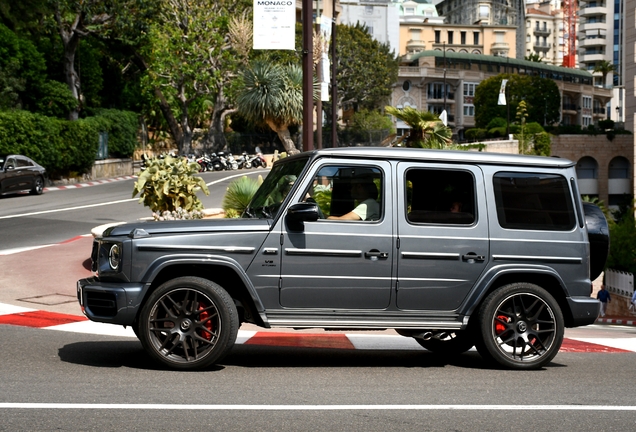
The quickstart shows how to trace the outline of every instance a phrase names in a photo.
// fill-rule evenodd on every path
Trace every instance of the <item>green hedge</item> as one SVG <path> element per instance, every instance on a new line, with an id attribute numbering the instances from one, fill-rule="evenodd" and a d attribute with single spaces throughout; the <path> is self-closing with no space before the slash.
<path id="1" fill-rule="evenodd" d="M 26 155 L 45 167 L 52 178 L 77 173 L 84 173 L 91 170 L 98 148 L 99 132 L 109 132 L 109 153 L 115 157 L 131 157 L 135 149 L 137 134 L 137 117 L 134 113 L 112 110 L 108 110 L 93 117 L 72 121 L 63 120 L 23 111 L 0 111 L 0 153 L 13 153 Z"/>

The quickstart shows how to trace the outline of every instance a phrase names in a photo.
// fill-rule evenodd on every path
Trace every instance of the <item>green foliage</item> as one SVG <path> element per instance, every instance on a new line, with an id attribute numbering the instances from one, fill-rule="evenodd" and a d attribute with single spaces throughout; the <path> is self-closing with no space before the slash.
<path id="1" fill-rule="evenodd" d="M 606 267 L 618 270 L 636 273 L 636 222 L 634 218 L 634 203 L 632 202 L 627 211 L 624 212 L 619 220 L 613 223 L 611 217 L 607 218 L 610 223 L 610 251 Z"/>
<path id="2" fill-rule="evenodd" d="M 258 180 L 246 176 L 244 176 L 230 183 L 228 187 L 222 203 L 222 207 L 225 212 L 227 218 L 235 218 L 240 216 L 248 206 L 262 182 L 262 177 L 259 176 Z"/>
<path id="3" fill-rule="evenodd" d="M 604 130 L 613 130 L 615 126 L 615 122 L 613 120 L 609 119 L 605 119 L 603 120 L 599 120 L 598 123 L 599 129 Z"/>
<path id="4" fill-rule="evenodd" d="M 143 204 L 156 214 L 163 215 L 165 211 L 179 213 L 179 208 L 191 217 L 194 211 L 200 210 L 204 207 L 196 194 L 199 190 L 203 190 L 205 194 L 209 196 L 209 191 L 205 182 L 201 177 L 194 177 L 199 171 L 199 165 L 195 162 L 190 163 L 186 158 L 167 156 L 163 159 L 153 158 L 147 164 L 147 168 L 139 174 L 137 181 L 135 182 L 132 196 L 140 195 L 139 203 Z"/>
<path id="5" fill-rule="evenodd" d="M 340 106 L 352 105 L 358 108 L 374 109 L 382 107 L 388 100 L 392 92 L 392 87 L 397 80 L 399 65 L 396 54 L 390 50 L 390 46 L 379 42 L 370 35 L 366 26 L 358 23 L 354 25 L 337 25 L 336 49 L 338 58 L 337 76 L 338 86 L 338 98 Z"/>
<path id="6" fill-rule="evenodd" d="M 433 113 L 426 111 L 420 111 L 415 108 L 407 106 L 401 109 L 389 106 L 385 106 L 385 111 L 389 114 L 394 116 L 405 123 L 411 128 L 406 136 L 404 140 L 407 147 L 443 149 L 452 144 L 452 130 L 441 122 L 438 116 Z"/>
<path id="7" fill-rule="evenodd" d="M 61 118 L 66 118 L 69 112 L 78 108 L 78 101 L 76 100 L 66 84 L 52 80 L 48 80 L 40 87 L 41 96 L 35 104 L 35 111 L 46 116 Z"/>
<path id="8" fill-rule="evenodd" d="M 535 134 L 534 135 L 534 154 L 542 156 L 551 156 L 551 142 L 550 135 L 546 132 L 540 132 Z"/>
<path id="9" fill-rule="evenodd" d="M 467 139 L 472 140 L 482 140 L 487 137 L 487 133 L 488 131 L 486 129 L 478 128 L 471 128 L 466 130 L 464 134 Z"/>
<path id="10" fill-rule="evenodd" d="M 503 127 L 504 129 L 507 125 L 507 122 L 505 118 L 498 117 L 494 117 L 486 126 L 485 129 L 489 130 L 495 128 L 499 128 Z"/>
<path id="11" fill-rule="evenodd" d="M 136 113 L 128 111 L 122 111 L 110 109 L 95 110 L 96 116 L 94 118 L 101 126 L 100 131 L 104 132 L 108 132 L 108 148 L 110 156 L 118 158 L 128 158 L 132 156 L 137 145 L 137 136 L 139 125 L 139 119 Z"/>
<path id="12" fill-rule="evenodd" d="M 561 98 L 558 87 L 554 81 L 546 78 L 524 75 L 501 74 L 482 81 L 476 88 L 474 101 L 475 109 L 475 122 L 477 127 L 483 128 L 495 117 L 507 118 L 508 109 L 511 117 L 516 114 L 518 102 L 525 100 L 528 117 L 527 122 L 537 122 L 541 124 L 553 124 L 559 121 L 561 104 Z M 506 99 L 509 106 L 498 105 L 498 97 L 502 79 L 508 79 L 506 90 Z"/>
<path id="13" fill-rule="evenodd" d="M 380 130 L 384 129 L 392 131 L 393 129 L 393 124 L 390 118 L 376 110 L 372 110 L 362 109 L 361 111 L 355 112 L 351 118 L 351 123 L 350 128 L 357 131 Z"/>

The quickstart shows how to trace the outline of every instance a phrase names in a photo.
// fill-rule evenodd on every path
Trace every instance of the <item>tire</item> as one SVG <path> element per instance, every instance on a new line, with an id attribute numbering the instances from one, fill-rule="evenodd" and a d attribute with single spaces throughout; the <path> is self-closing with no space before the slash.
<path id="1" fill-rule="evenodd" d="M 444 355 L 459 355 L 471 349 L 474 345 L 473 336 L 467 331 L 450 331 L 446 332 L 440 332 L 434 335 L 431 339 L 425 340 L 421 338 L 415 338 L 416 341 L 424 348 L 434 353 Z"/>
<path id="2" fill-rule="evenodd" d="M 34 182 L 31 191 L 30 189 L 30 194 L 35 195 L 40 195 L 43 193 L 44 185 L 44 180 L 41 176 L 37 176 L 34 180 Z"/>
<path id="3" fill-rule="evenodd" d="M 475 334 L 475 342 L 478 352 L 488 361 L 510 369 L 522 370 L 539 369 L 551 361 L 557 354 L 562 344 L 564 332 L 564 321 L 562 313 L 556 301 L 545 289 L 531 283 L 514 283 L 500 288 L 493 292 L 485 299 L 478 312 Z"/>
<path id="4" fill-rule="evenodd" d="M 196 370 L 208 367 L 223 358 L 235 343 L 239 325 L 238 314 L 233 300 L 223 288 L 209 280 L 197 277 L 180 277 L 166 282 L 152 293 L 142 308 L 139 320 L 139 339 L 146 350 L 153 359 L 164 365 L 176 370 Z"/>

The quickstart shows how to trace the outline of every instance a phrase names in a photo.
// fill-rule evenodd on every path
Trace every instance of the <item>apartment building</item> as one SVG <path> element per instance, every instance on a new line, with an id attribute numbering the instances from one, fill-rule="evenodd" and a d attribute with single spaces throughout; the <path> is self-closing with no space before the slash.
<path id="1" fill-rule="evenodd" d="M 515 52 L 517 58 L 523 59 L 525 52 L 525 15 L 526 11 L 525 0 L 509 0 L 505 1 L 497 0 L 440 0 L 436 5 L 439 15 L 444 16 L 448 24 L 470 25 L 477 24 L 497 26 L 512 26 L 516 29 Z"/>
<path id="2" fill-rule="evenodd" d="M 525 47 L 524 58 L 534 54 L 538 56 L 542 62 L 558 66 L 563 64 L 564 47 L 563 40 L 563 14 L 561 9 L 557 9 L 550 3 L 536 3 L 528 5 L 526 10 Z"/>
<path id="3" fill-rule="evenodd" d="M 591 125 L 595 117 L 594 107 L 601 107 L 608 103 L 611 97 L 611 90 L 593 85 L 593 78 L 590 72 L 512 58 L 462 52 L 435 50 L 440 45 L 432 44 L 430 50 L 403 57 L 398 76 L 398 82 L 393 91 L 391 105 L 398 107 L 411 106 L 421 110 L 440 113 L 446 108 L 449 124 L 458 139 L 463 139 L 464 131 L 475 126 L 474 118 L 475 110 L 473 99 L 475 90 L 481 81 L 502 73 L 525 74 L 536 75 L 554 80 L 561 94 L 562 106 L 561 124 Z M 403 133 L 407 126 L 397 122 L 396 127 L 399 133 Z"/>

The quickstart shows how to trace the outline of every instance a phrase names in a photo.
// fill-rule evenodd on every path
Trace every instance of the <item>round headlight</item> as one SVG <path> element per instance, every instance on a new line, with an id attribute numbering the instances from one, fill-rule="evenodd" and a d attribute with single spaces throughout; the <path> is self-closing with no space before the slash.
<path id="1" fill-rule="evenodd" d="M 109 263 L 110 267 L 114 270 L 118 269 L 121 262 L 121 256 L 122 258 L 121 250 L 121 246 L 117 244 L 113 244 L 115 245 L 112 245 L 109 251 Z"/>

